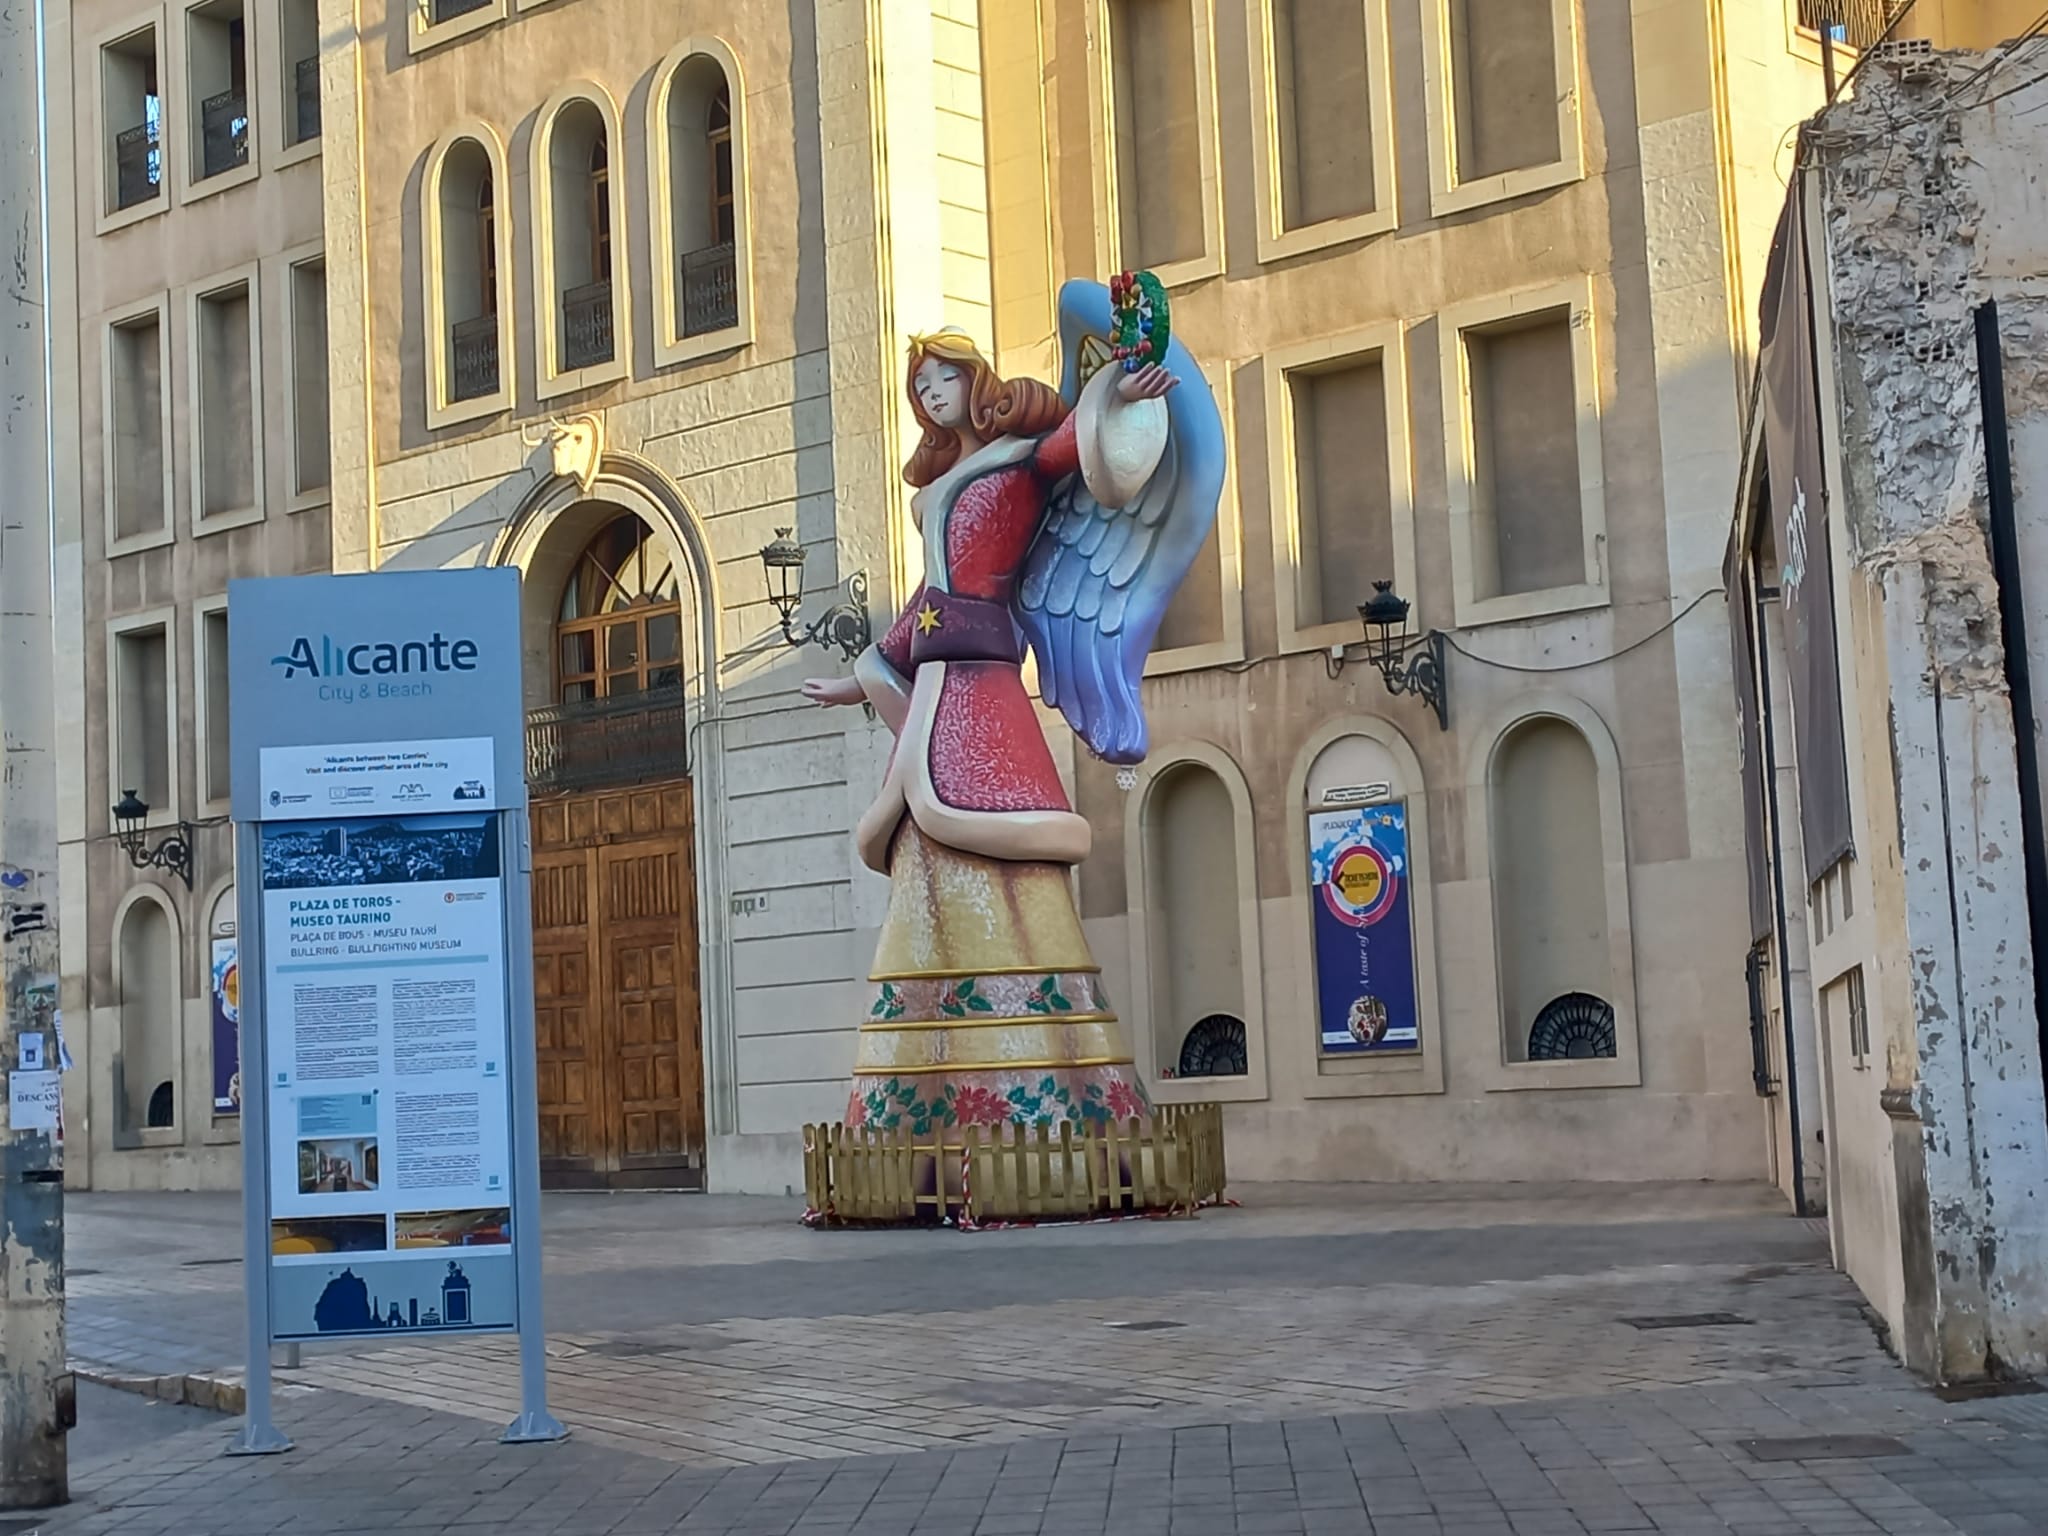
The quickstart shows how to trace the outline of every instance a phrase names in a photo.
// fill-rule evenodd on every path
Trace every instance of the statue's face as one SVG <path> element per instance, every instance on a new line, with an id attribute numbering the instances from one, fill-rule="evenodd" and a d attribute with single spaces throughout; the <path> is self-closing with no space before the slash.
<path id="1" fill-rule="evenodd" d="M 918 368 L 913 378 L 913 393 L 924 412 L 933 423 L 941 427 L 957 429 L 967 423 L 969 382 L 967 370 L 961 366 L 938 357 L 928 357 Z"/>

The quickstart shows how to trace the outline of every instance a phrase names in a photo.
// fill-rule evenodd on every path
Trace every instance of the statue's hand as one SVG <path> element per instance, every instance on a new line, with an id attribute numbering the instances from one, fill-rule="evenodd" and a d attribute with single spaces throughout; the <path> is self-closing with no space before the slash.
<path id="1" fill-rule="evenodd" d="M 801 686 L 802 696 L 820 706 L 850 705 L 862 702 L 866 692 L 855 678 L 848 677 L 829 679 L 818 678 L 806 679 Z"/>
<path id="2" fill-rule="evenodd" d="M 1118 379 L 1116 387 L 1119 398 L 1128 402 L 1162 397 L 1178 385 L 1180 379 L 1159 364 L 1149 364 L 1134 372 L 1122 374 Z"/>

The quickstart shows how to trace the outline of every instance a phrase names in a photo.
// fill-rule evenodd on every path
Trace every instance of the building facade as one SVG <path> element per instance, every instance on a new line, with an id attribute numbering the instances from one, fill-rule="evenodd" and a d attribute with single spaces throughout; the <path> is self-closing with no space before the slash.
<path id="1" fill-rule="evenodd" d="M 1108 0 L 814 0 L 799 7 L 611 0 L 251 1 L 250 158 L 213 202 L 172 176 L 160 215 L 108 229 L 107 198 L 78 194 L 62 390 L 80 401 L 66 573 L 82 597 L 70 742 L 89 792 L 66 819 L 66 1006 L 89 1023 L 67 1103 L 85 1130 L 73 1177 L 104 1186 L 233 1182 L 233 1117 L 195 1114 L 211 1081 L 210 912 L 230 873 L 225 828 L 199 828 L 194 886 L 130 869 L 89 794 L 141 774 L 162 817 L 209 813 L 208 607 L 236 574 L 510 563 L 525 575 L 543 1144 L 551 1179 L 779 1191 L 797 1185 L 801 1126 L 840 1115 L 883 888 L 854 858 L 850 832 L 887 762 L 880 724 L 802 705 L 797 681 L 845 661 L 788 645 L 757 552 L 787 527 L 807 554 L 797 632 L 857 579 L 880 631 L 919 574 L 900 469 L 915 438 L 900 377 L 906 332 L 965 328 L 1009 374 L 1051 374 L 1058 284 L 1140 265 L 1156 272 L 1223 408 L 1233 458 L 1216 535 L 1169 616 L 1146 687 L 1154 751 L 1128 790 L 1054 731 L 1097 849 L 1078 877 L 1092 944 L 1161 1099 L 1221 1100 L 1240 1176 L 1344 1179 L 1755 1178 L 1771 1167 L 1745 1031 L 1742 828 L 1718 571 L 1785 133 L 1823 100 L 1823 50 L 1798 1 Z M 1329 1039 L 1315 1009 L 1311 816 L 1363 801 L 1402 817 L 1413 1003 L 1392 1051 Z M 222 509 L 223 448 L 179 423 L 223 419 L 211 301 L 241 262 L 256 296 L 245 436 L 262 445 L 264 500 Z M 134 24 L 111 8 L 68 41 L 72 161 L 116 188 Z M 1387 690 L 1360 650 L 1356 608 L 1385 579 L 1448 641 L 1446 718 Z M 285 320 L 314 247 L 323 273 L 326 484 L 318 509 L 298 472 L 317 413 Z M 191 285 L 156 390 L 98 382 L 132 305 Z M 99 467 L 161 416 L 168 532 L 133 545 L 125 481 Z M 157 134 L 173 157 L 221 92 L 196 63 L 161 64 Z M 138 748 L 122 675 L 168 682 Z M 319 135 L 288 140 L 282 105 L 316 99 Z M 174 923 L 164 961 L 132 917 L 142 902 Z M 189 216 L 202 271 L 157 235 Z M 150 12 L 182 39 L 214 10 Z M 158 626 L 161 660 L 116 644 Z M 172 1124 L 149 1123 L 167 1081 Z"/>

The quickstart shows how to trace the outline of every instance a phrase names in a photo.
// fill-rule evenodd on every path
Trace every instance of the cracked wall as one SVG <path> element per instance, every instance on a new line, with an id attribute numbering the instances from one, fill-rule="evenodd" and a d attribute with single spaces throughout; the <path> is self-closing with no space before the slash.
<path id="1" fill-rule="evenodd" d="M 1919 1119 L 1918 1164 L 1898 1185 L 1918 1208 L 1899 1212 L 1932 1276 L 1917 1276 L 1934 1314 L 1918 1321 L 1933 1358 L 1911 1362 L 1945 1379 L 2048 1369 L 2048 1139 L 2024 876 L 2014 728 L 1988 535 L 1989 500 L 1973 324 L 1978 305 L 1999 301 L 2020 522 L 2048 574 L 2048 368 L 2039 355 L 2047 321 L 2048 211 L 2037 168 L 2048 159 L 2048 87 L 2036 84 L 1999 96 L 2016 82 L 1972 53 L 1867 70 L 1856 95 L 1816 119 L 1811 160 L 1822 186 L 1843 470 L 1831 502 L 1855 575 L 1876 596 L 1882 623 L 1850 638 L 1849 667 L 1880 671 L 1879 708 L 1862 710 L 1866 774 L 1889 782 L 1860 831 L 1859 856 L 1888 873 L 1877 897 L 1898 940 L 1871 957 L 1892 1042 L 1890 1087 Z M 2027 593 L 2030 652 L 2048 636 L 2044 590 Z M 1892 1159 L 1892 1146 L 1837 1146 L 1837 1157 Z"/>

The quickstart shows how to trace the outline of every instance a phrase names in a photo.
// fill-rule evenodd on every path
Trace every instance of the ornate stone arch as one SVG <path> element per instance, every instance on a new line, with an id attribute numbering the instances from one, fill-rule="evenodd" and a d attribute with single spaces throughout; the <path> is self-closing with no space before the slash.
<path id="1" fill-rule="evenodd" d="M 515 567 L 534 582 L 536 595 L 522 602 L 522 630 L 530 658 L 536 607 L 552 615 L 561 577 L 608 513 L 598 509 L 605 505 L 633 511 L 668 538 L 688 579 L 696 624 L 699 681 L 693 771 L 700 994 L 705 1062 L 705 1107 L 708 1134 L 715 1136 L 737 1131 L 737 1076 L 723 800 L 722 706 L 718 576 L 702 520 L 672 479 L 654 463 L 626 451 L 604 449 L 594 423 L 588 431 L 558 427 L 554 470 L 535 485 L 480 555 L 479 565 Z M 551 617 L 543 630 L 552 635 Z"/>

